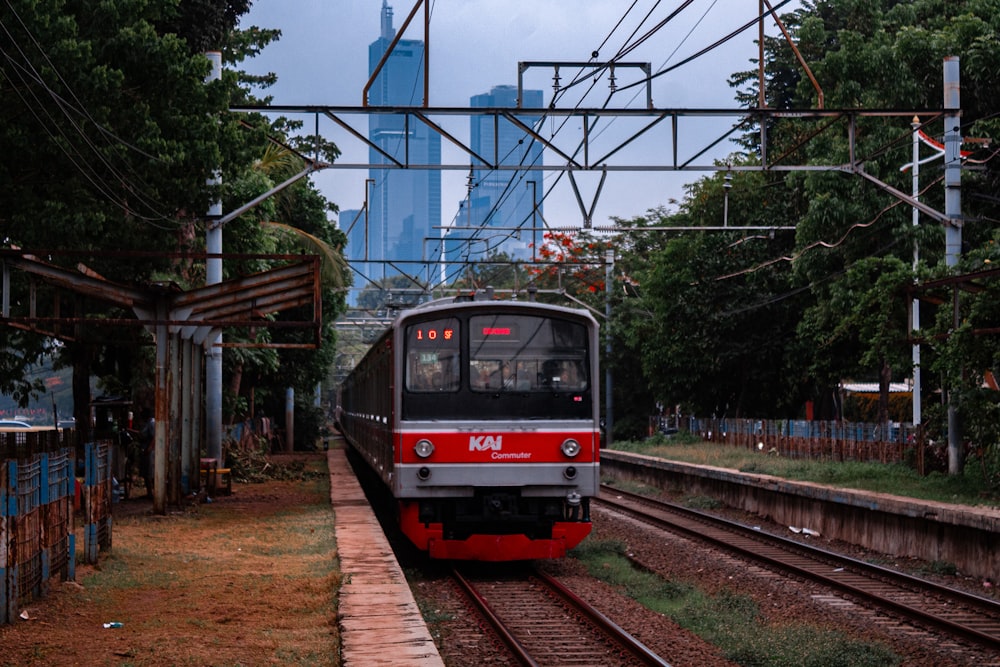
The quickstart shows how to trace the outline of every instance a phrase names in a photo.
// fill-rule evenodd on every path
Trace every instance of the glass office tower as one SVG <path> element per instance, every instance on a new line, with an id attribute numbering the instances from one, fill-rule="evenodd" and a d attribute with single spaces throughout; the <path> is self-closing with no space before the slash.
<path id="1" fill-rule="evenodd" d="M 473 163 L 469 175 L 469 196 L 460 203 L 445 242 L 448 283 L 460 277 L 462 267 L 455 262 L 482 259 L 502 253 L 513 259 L 531 259 L 534 251 L 542 242 L 542 234 L 533 230 L 543 227 L 542 202 L 544 192 L 543 171 L 528 169 L 543 165 L 543 147 L 519 126 L 501 117 L 497 123 L 493 114 L 472 117 L 470 121 L 470 148 L 478 155 L 514 170 L 485 168 Z M 500 85 L 483 94 L 473 96 L 470 100 L 471 108 L 517 108 L 517 86 Z M 543 107 L 543 93 L 539 90 L 525 90 L 522 109 Z M 533 129 L 540 119 L 540 114 L 518 113 L 517 119 Z"/>
<path id="2" fill-rule="evenodd" d="M 437 261 L 437 256 L 428 256 L 429 251 L 440 244 L 425 244 L 424 238 L 438 236 L 441 217 L 441 171 L 428 169 L 371 168 L 370 173 L 367 250 L 369 263 L 354 265 L 372 281 L 403 272 L 412 275 L 426 275 L 426 268 L 417 264 L 420 260 Z M 423 103 L 425 57 L 424 42 L 417 40 L 401 39 L 396 45 L 369 91 L 368 106 L 420 107 Z M 415 118 L 396 114 L 369 114 L 369 140 L 400 163 L 416 165 L 441 165 L 440 136 Z M 373 73 L 395 36 L 392 7 L 384 0 L 381 10 L 381 34 L 369 47 L 369 74 Z M 365 245 L 352 243 L 348 247 L 348 255 L 353 262 L 364 258 Z M 373 148 L 369 148 L 369 164 L 393 164 L 390 160 Z"/>

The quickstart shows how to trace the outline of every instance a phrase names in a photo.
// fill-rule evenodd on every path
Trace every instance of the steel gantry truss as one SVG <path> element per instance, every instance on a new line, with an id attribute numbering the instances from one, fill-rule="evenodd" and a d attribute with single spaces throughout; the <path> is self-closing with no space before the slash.
<path id="1" fill-rule="evenodd" d="M 940 122 L 952 109 L 807 109 L 785 110 L 765 108 L 740 109 L 644 108 L 559 108 L 527 109 L 513 108 L 380 106 L 248 105 L 231 108 L 234 113 L 310 116 L 317 135 L 332 139 L 346 153 L 358 153 L 347 146 L 353 141 L 381 161 L 320 163 L 308 157 L 310 166 L 301 176 L 320 170 L 363 171 L 366 179 L 370 170 L 434 170 L 458 172 L 489 170 L 501 173 L 525 172 L 556 173 L 568 177 L 580 209 L 580 225 L 554 227 L 540 216 L 516 227 L 497 228 L 492 226 L 460 228 L 473 239 L 485 232 L 530 233 L 583 228 L 607 234 L 631 230 L 620 226 L 594 226 L 592 215 L 606 177 L 613 174 L 672 172 L 836 172 L 857 176 L 942 224 L 959 224 L 951 218 L 868 172 L 864 165 L 871 156 L 860 155 L 857 143 L 858 123 L 871 117 L 900 120 L 899 142 L 909 141 L 912 117 L 922 118 L 921 129 Z M 751 133 L 784 120 L 817 125 L 802 143 L 775 157 L 763 149 L 759 164 L 723 164 L 706 156 L 718 145 L 740 134 Z M 511 123 L 523 131 L 528 139 L 541 145 L 546 158 L 535 163 L 505 164 L 496 143 L 485 155 L 460 137 L 459 127 L 467 127 L 472 119 L 484 120 L 497 128 L 501 122 Z M 795 152 L 818 136 L 838 131 L 848 149 L 847 162 L 819 164 L 792 164 Z M 411 156 L 412 126 L 424 125 L 455 149 L 439 163 L 417 162 Z M 375 115 L 399 118 L 401 144 L 394 156 L 366 136 L 368 118 Z M 439 262 L 431 258 L 425 247 L 442 241 L 438 235 L 425 238 L 422 260 L 365 257 L 365 264 L 386 263 L 419 284 L 419 268 L 407 272 L 405 265 L 430 266 Z M 576 177 L 590 172 L 601 178 L 589 203 L 581 191 Z M 794 230 L 792 226 L 697 227 L 701 231 L 715 229 L 755 231 Z M 716 123 L 730 118 L 729 129 L 716 135 L 705 135 L 699 128 L 709 121 Z M 543 133 L 546 120 L 563 128 L 557 133 Z M 614 137 L 599 131 L 614 122 L 617 131 Z M 648 231 L 682 231 L 677 227 L 644 227 Z M 529 113 L 539 120 L 530 124 L 523 119 Z M 548 262 L 525 260 L 521 265 L 544 264 Z"/>
<path id="2" fill-rule="evenodd" d="M 457 108 L 431 105 L 431 6 L 427 0 L 416 0 L 371 73 L 361 93 L 361 106 L 250 105 L 231 108 L 235 112 L 311 115 L 318 140 L 321 120 L 332 123 L 341 135 L 330 139 L 346 152 L 347 142 L 358 141 L 378 162 L 319 164 L 319 156 L 307 161 L 309 172 L 318 168 L 341 170 L 386 170 L 489 171 L 500 172 L 556 172 L 570 181 L 581 215 L 581 228 L 593 229 L 593 213 L 608 175 L 617 172 L 806 171 L 838 171 L 857 175 L 938 221 L 957 227 L 958 221 L 927 206 L 868 173 L 856 151 L 856 131 L 859 118 L 872 117 L 924 118 L 924 126 L 942 117 L 944 110 L 912 109 L 825 109 L 824 91 L 778 13 L 790 0 L 758 0 L 756 14 L 726 35 L 679 62 L 655 71 L 649 62 L 625 61 L 625 57 L 676 18 L 683 6 L 671 12 L 641 36 L 633 35 L 614 57 L 600 61 L 596 50 L 589 61 L 520 61 L 517 67 L 517 102 L 515 108 Z M 656 108 L 653 99 L 652 81 L 714 50 L 718 46 L 755 28 L 757 32 L 758 64 L 757 79 L 758 107 L 749 109 Z M 418 106 L 370 105 L 369 93 L 411 24 L 422 26 L 423 49 L 422 103 Z M 765 22 L 772 20 L 814 90 L 817 109 L 791 110 L 767 109 L 766 83 Z M 769 127 L 783 119 L 817 122 L 819 126 L 804 142 L 840 126 L 847 135 L 850 159 L 844 164 L 789 165 L 798 146 L 775 158 L 767 153 Z M 722 165 L 706 157 L 711 150 L 735 134 L 760 132 L 760 165 Z M 548 158 L 532 164 L 504 164 L 497 143 L 501 121 L 520 129 L 528 140 L 539 144 Z M 411 160 L 412 126 L 424 125 L 455 149 L 455 157 L 432 165 Z M 559 107 L 567 92 L 589 79 L 595 81 L 606 74 L 610 93 L 603 108 Z M 547 108 L 524 107 L 524 75 L 529 69 L 551 69 L 554 94 Z M 368 138 L 364 122 L 374 115 L 398 116 L 402 145 L 392 154 Z M 484 155 L 459 137 L 473 118 L 492 122 L 494 143 L 491 154 Z M 416 273 L 403 270 L 398 264 L 415 263 L 430 270 L 426 247 L 442 238 L 425 237 L 420 262 L 368 257 L 368 226 L 365 217 L 365 263 L 387 263 L 419 285 Z M 552 227 L 539 214 L 539 203 L 534 196 L 533 215 L 508 233 L 552 231 Z M 642 108 L 611 107 L 613 95 L 635 88 L 642 90 Z M 699 122 L 732 118 L 728 131 L 702 141 Z M 584 201 L 576 175 L 598 172 L 599 182 L 589 205 Z M 470 227 L 469 243 L 477 240 L 487 227 Z M 617 226 L 595 228 L 599 233 L 629 231 Z M 745 227 L 747 231 L 794 229 L 794 227 Z M 637 147 L 656 149 L 642 152 L 646 159 L 638 159 Z M 610 124 L 620 128 L 603 139 Z M 553 123 L 553 131 L 544 132 L 544 121 Z M 365 181 L 366 212 L 370 178 Z M 624 74 L 639 74 L 623 84 Z M 560 74 L 573 72 L 566 83 Z M 464 126 L 453 126 L 455 119 L 465 121 Z M 693 129 L 680 127 L 689 120 Z M 422 9 L 422 21 L 414 21 Z"/>

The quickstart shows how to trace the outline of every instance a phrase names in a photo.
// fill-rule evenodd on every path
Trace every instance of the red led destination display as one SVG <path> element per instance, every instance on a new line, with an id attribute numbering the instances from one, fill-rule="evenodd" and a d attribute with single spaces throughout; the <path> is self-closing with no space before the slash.
<path id="1" fill-rule="evenodd" d="M 469 325 L 472 341 L 478 343 L 491 342 L 501 343 L 506 342 L 517 342 L 520 338 L 520 323 L 516 317 L 498 316 L 478 316 L 470 319 Z"/>
<path id="2" fill-rule="evenodd" d="M 413 332 L 416 341 L 449 341 L 454 338 L 455 332 L 453 328 L 433 328 L 415 327 Z"/>
<path id="3" fill-rule="evenodd" d="M 436 320 L 409 326 L 408 331 L 408 338 L 411 346 L 422 347 L 457 347 L 459 340 L 458 320 L 451 318 L 443 320 Z"/>

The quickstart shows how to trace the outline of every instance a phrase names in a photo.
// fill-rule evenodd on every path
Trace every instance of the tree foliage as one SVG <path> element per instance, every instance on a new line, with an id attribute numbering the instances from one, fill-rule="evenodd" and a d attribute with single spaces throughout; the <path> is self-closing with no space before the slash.
<path id="1" fill-rule="evenodd" d="M 205 284 L 204 263 L 177 260 L 170 252 L 204 252 L 205 216 L 212 202 L 221 199 L 227 212 L 262 194 L 305 164 L 294 154 L 275 157 L 269 137 L 296 148 L 306 142 L 316 159 L 335 160 L 336 146 L 297 134 L 301 124 L 289 120 L 229 114 L 230 104 L 255 102 L 276 76 L 249 76 L 237 67 L 280 36 L 279 31 L 255 27 L 237 30 L 238 19 L 249 10 L 250 0 L 115 0 L 93 4 L 64 0 L 12 0 L 1 6 L 0 94 L 5 102 L 5 118 L 0 127 L 0 147 L 16 158 L 0 165 L 0 245 L 31 249 L 95 251 L 93 255 L 51 256 L 54 263 L 85 262 L 88 268 L 109 279 L 131 285 L 166 280 L 188 288 Z M 324 329 L 319 353 L 225 350 L 226 367 L 232 380 L 237 367 L 255 382 L 295 386 L 306 394 L 325 376 L 335 342 L 331 322 L 344 307 L 343 291 L 348 279 L 340 254 L 345 239 L 326 219 L 332 207 L 307 180 L 301 180 L 264 204 L 232 221 L 224 230 L 225 253 L 320 253 L 324 258 Z M 35 388 L 21 377 L 44 353 L 54 351 L 74 366 L 78 423 L 87 422 L 90 373 L 103 375 L 105 388 L 146 396 L 152 381 L 148 334 L 139 328 L 107 331 L 83 326 L 70 342 L 53 349 L 47 338 L 3 327 L 0 389 L 24 402 Z M 286 329 L 275 335 L 263 330 L 225 333 L 233 339 L 301 343 L 305 334 Z M 211 68 L 205 50 L 221 50 L 226 68 L 221 81 L 205 82 Z M 224 278 L 271 267 L 245 260 L 224 262 Z M 90 317 L 130 317 L 77 297 L 75 307 L 91 308 Z M 222 186 L 212 183 L 218 169 Z M 129 251 L 160 251 L 136 256 Z M 278 366 L 295 370 L 278 375 Z"/>
<path id="2" fill-rule="evenodd" d="M 646 413 L 656 401 L 704 414 L 802 416 L 806 400 L 814 400 L 820 417 L 844 416 L 824 401 L 842 380 L 903 381 L 911 372 L 907 288 L 915 281 L 946 274 L 943 227 L 925 216 L 915 229 L 910 207 L 846 170 L 740 172 L 738 166 L 761 164 L 854 165 L 903 192 L 911 190 L 910 172 L 899 169 L 913 157 L 910 118 L 859 117 L 848 134 L 846 120 L 774 118 L 763 128 L 751 125 L 737 143 L 743 150 L 718 165 L 733 168 L 730 190 L 721 172 L 692 184 L 678 211 L 656 210 L 628 225 L 695 228 L 721 225 L 728 202 L 730 232 L 632 232 L 615 238 L 624 248 L 635 243 L 635 256 L 620 252 L 627 293 L 615 299 L 616 367 L 641 389 L 619 388 L 615 403 L 627 410 L 639 398 Z M 963 175 L 963 254 L 958 271 L 979 271 L 996 261 L 997 182 L 996 153 L 1000 99 L 1000 1 L 942 2 L 938 0 L 815 0 L 782 17 L 822 91 L 822 105 L 837 109 L 933 109 L 943 107 L 943 60 L 958 55 L 961 65 L 962 135 L 981 140 L 962 147 L 970 152 Z M 997 363 L 997 318 L 991 277 L 982 277 L 972 294 L 961 295 L 957 321 L 949 305 L 923 310 L 925 396 L 950 385 L 960 396 L 964 422 L 980 441 L 1000 443 L 1000 431 L 989 423 L 999 395 L 983 388 Z M 820 94 L 781 35 L 765 37 L 765 106 L 776 109 L 811 109 L 820 105 Z M 921 165 L 920 201 L 944 211 L 943 164 L 939 159 Z M 748 107 L 762 106 L 756 66 L 730 77 L 738 102 Z M 940 141 L 945 129 L 940 117 L 920 118 L 924 132 Z M 741 225 L 788 226 L 796 231 L 764 234 L 736 230 Z M 933 406 L 924 412 L 929 431 L 940 434 L 945 428 Z M 916 272 L 911 268 L 915 244 L 922 259 Z"/>

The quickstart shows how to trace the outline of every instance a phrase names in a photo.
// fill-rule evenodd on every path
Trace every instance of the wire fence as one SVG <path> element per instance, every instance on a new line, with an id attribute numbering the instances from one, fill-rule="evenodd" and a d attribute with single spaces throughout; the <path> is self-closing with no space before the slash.
<path id="1" fill-rule="evenodd" d="M 33 599 L 44 595 L 51 577 L 59 575 L 63 581 L 75 579 L 75 519 L 77 502 L 84 516 L 85 560 L 96 564 L 99 551 L 111 546 L 111 446 L 108 442 L 88 443 L 83 449 L 83 483 L 77 482 L 77 450 L 66 432 L 48 430 L 42 431 L 0 433 L 0 624 L 10 623 L 18 617 L 19 609 Z"/>
<path id="2" fill-rule="evenodd" d="M 917 449 L 918 434 L 911 425 L 890 422 L 886 424 L 807 420 L 777 420 L 687 417 L 680 420 L 680 426 L 707 441 L 759 450 L 791 458 L 827 460 L 892 463 L 904 461 L 910 451 Z M 656 428 L 661 431 L 669 430 L 664 421 L 654 417 Z"/>

